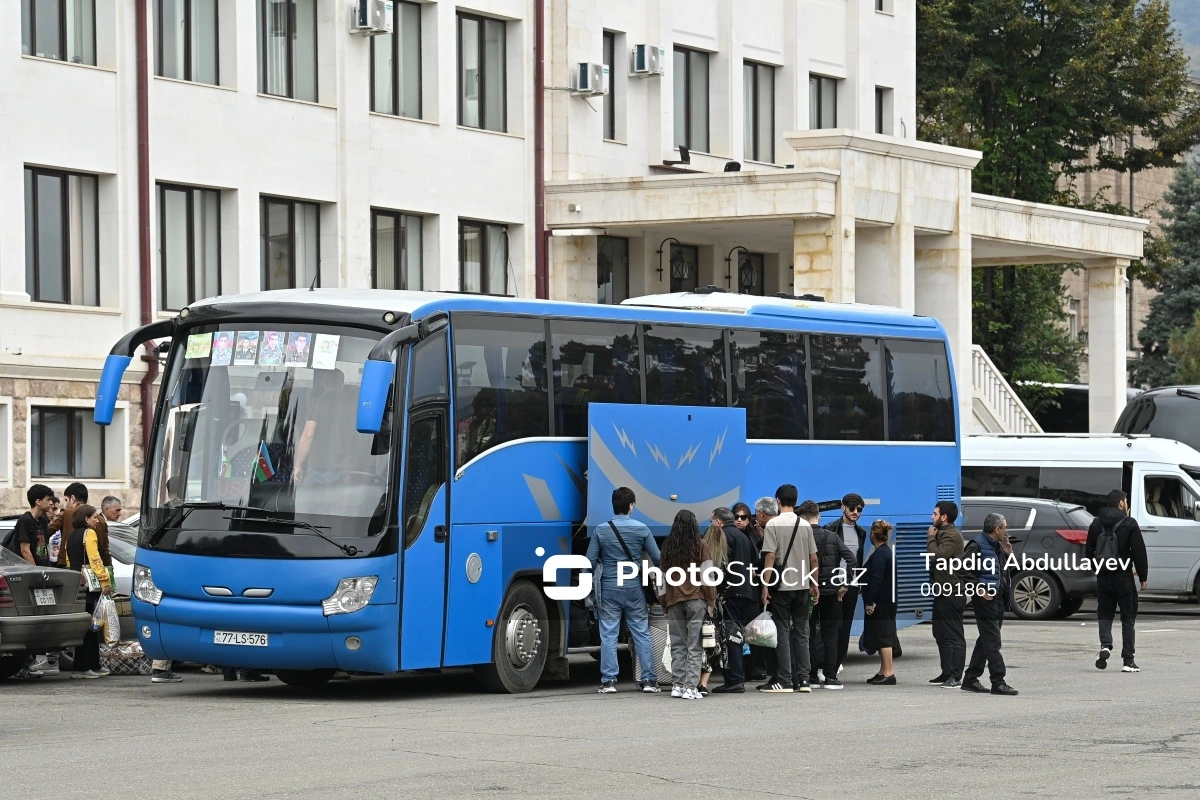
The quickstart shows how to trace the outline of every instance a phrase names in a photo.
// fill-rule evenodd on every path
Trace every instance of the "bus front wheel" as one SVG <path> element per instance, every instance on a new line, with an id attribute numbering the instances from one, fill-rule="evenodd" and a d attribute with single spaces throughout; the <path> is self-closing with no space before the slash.
<path id="1" fill-rule="evenodd" d="M 489 691 L 501 693 L 523 693 L 532 690 L 540 679 L 547 660 L 549 637 L 546 605 L 541 591 L 528 581 L 516 581 L 509 589 L 494 627 L 492 655 L 492 663 L 476 667 L 476 673 L 483 687 Z"/>
<path id="2" fill-rule="evenodd" d="M 301 687 L 314 687 L 322 685 L 330 681 L 335 671 L 331 669 L 319 669 L 315 670 L 275 670 L 274 673 L 285 685 Z"/>

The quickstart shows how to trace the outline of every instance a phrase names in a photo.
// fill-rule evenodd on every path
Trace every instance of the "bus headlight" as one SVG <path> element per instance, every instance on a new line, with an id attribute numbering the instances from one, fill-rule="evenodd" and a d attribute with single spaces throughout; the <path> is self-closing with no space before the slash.
<path id="1" fill-rule="evenodd" d="M 134 596 L 139 600 L 157 606 L 162 599 L 163 593 L 154 583 L 150 568 L 140 565 L 135 565 L 132 584 Z"/>
<path id="2" fill-rule="evenodd" d="M 378 582 L 377 576 L 349 578 L 341 579 L 333 595 L 322 602 L 323 610 L 326 616 L 355 612 L 365 607 L 368 603 Z"/>

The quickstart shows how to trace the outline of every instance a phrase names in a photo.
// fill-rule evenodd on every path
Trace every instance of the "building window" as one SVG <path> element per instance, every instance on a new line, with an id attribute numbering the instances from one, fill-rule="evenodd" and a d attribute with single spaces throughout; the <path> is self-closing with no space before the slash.
<path id="1" fill-rule="evenodd" d="M 22 54 L 82 64 L 96 65 L 96 21 L 95 0 L 21 0 L 22 30 Z"/>
<path id="2" fill-rule="evenodd" d="M 215 190 L 159 184 L 159 233 L 158 252 L 161 287 L 161 309 L 176 312 L 198 300 L 220 294 L 220 193 Z"/>
<path id="3" fill-rule="evenodd" d="M 506 22 L 459 12 L 457 16 L 458 25 L 459 89 L 458 117 L 459 125 L 501 132 L 506 131 Z"/>
<path id="4" fill-rule="evenodd" d="M 504 225 L 462 220 L 459 225 L 460 287 L 464 291 L 477 293 L 507 295 L 508 231 Z"/>
<path id="5" fill-rule="evenodd" d="M 809 88 L 810 110 L 810 129 L 837 128 L 837 93 L 839 80 L 833 78 L 810 74 Z"/>
<path id="6" fill-rule="evenodd" d="M 261 241 L 262 285 L 264 290 L 295 288 L 299 286 L 319 286 L 320 237 L 319 206 L 314 203 L 285 199 L 264 197 L 261 201 Z"/>
<path id="7" fill-rule="evenodd" d="M 34 301 L 93 306 L 99 306 L 99 222 L 97 177 L 28 167 L 24 171 L 26 258 L 26 290 Z"/>
<path id="8" fill-rule="evenodd" d="M 760 253 L 750 253 L 742 252 L 738 260 L 738 267 L 736 276 L 738 293 L 761 296 L 765 295 L 764 285 L 765 273 L 765 256 Z"/>
<path id="9" fill-rule="evenodd" d="M 421 5 L 403 0 L 394 6 L 394 33 L 371 37 L 371 110 L 375 112 L 419 119 L 422 115 L 421 88 Z"/>
<path id="10" fill-rule="evenodd" d="M 154 5 L 156 41 L 156 74 L 163 77 L 215 85 L 219 84 L 218 0 L 156 0 Z"/>
<path id="11" fill-rule="evenodd" d="M 622 237 L 599 236 L 597 242 L 597 275 L 598 289 L 597 302 L 601 304 L 618 304 L 629 297 L 629 239 Z"/>
<path id="12" fill-rule="evenodd" d="M 615 64 L 616 34 L 606 30 L 603 34 L 603 62 L 608 68 L 608 92 L 603 98 L 603 138 L 610 140 L 616 140 L 616 127 Z"/>
<path id="13" fill-rule="evenodd" d="M 682 146 L 694 151 L 707 152 L 709 148 L 709 53 L 678 47 L 674 48 L 673 62 L 674 72 L 674 142 L 677 147 Z"/>
<path id="14" fill-rule="evenodd" d="M 893 135 L 893 90 L 885 87 L 875 87 L 875 134 Z"/>
<path id="15" fill-rule="evenodd" d="M 372 210 L 372 283 L 374 288 L 393 290 L 421 290 L 423 286 L 422 275 L 422 217 L 384 210 Z"/>
<path id="16" fill-rule="evenodd" d="M 90 410 L 33 406 L 30 410 L 30 472 L 32 477 L 70 478 L 103 478 L 105 458 L 104 429 L 92 421 Z"/>
<path id="17" fill-rule="evenodd" d="M 698 286 L 698 247 L 672 243 L 670 253 L 670 292 L 685 292 L 695 290 Z"/>
<path id="18" fill-rule="evenodd" d="M 744 131 L 745 159 L 770 163 L 774 162 L 774 66 L 747 61 L 743 64 Z"/>
<path id="19" fill-rule="evenodd" d="M 318 98 L 317 87 L 317 0 L 257 0 L 257 20 L 259 43 L 259 93 L 315 102 Z"/>

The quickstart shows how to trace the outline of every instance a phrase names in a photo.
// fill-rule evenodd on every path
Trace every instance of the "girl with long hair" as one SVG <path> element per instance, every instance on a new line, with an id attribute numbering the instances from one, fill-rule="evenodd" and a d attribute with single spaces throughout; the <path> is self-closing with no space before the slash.
<path id="1" fill-rule="evenodd" d="M 94 507 L 85 504 L 75 507 L 72 512 L 72 530 L 63 543 L 62 548 L 67 568 L 79 572 L 89 567 L 101 584 L 101 591 L 89 591 L 86 598 L 86 610 L 90 613 L 94 610 L 101 594 L 111 594 L 111 584 L 108 571 L 102 559 L 97 531 L 100 526 L 100 515 Z M 101 670 L 98 632 L 89 628 L 80 646 L 75 648 L 72 678 L 94 679 L 101 677 Z"/>
<path id="2" fill-rule="evenodd" d="M 731 509 L 734 516 L 734 525 L 748 537 L 757 551 L 761 549 L 763 536 L 757 525 L 756 515 L 749 505 L 743 502 L 737 502 Z"/>
<path id="3" fill-rule="evenodd" d="M 712 565 L 712 556 L 708 546 L 701 537 L 696 517 L 691 511 L 681 510 L 676 516 L 669 534 L 662 546 L 660 563 L 666 588 L 662 601 L 668 620 L 670 633 L 673 683 L 672 697 L 687 699 L 701 699 L 702 695 L 698 690 L 703 652 L 701 645 L 701 630 L 706 612 L 711 615 L 715 611 L 716 587 L 705 585 L 698 572 Z"/>

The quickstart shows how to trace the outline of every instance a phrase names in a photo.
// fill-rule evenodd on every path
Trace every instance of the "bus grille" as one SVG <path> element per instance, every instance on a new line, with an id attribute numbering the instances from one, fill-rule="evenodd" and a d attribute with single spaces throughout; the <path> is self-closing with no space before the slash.
<path id="1" fill-rule="evenodd" d="M 936 496 L 938 501 L 958 501 L 956 484 L 938 484 L 936 488 Z"/>
<path id="2" fill-rule="evenodd" d="M 918 524 L 908 523 L 897 525 L 895 533 L 894 560 L 897 577 L 897 610 L 902 613 L 917 611 L 923 612 L 924 618 L 929 618 L 932 610 L 932 597 L 922 595 L 922 587 L 929 581 L 929 573 L 925 565 L 928 538 L 927 534 L 928 526 L 922 523 Z"/>

